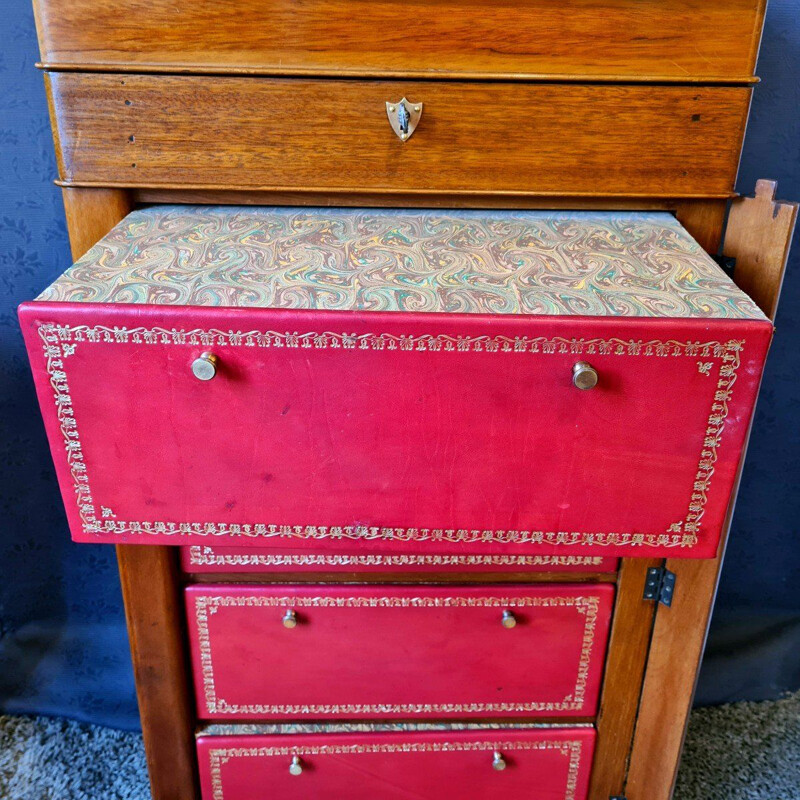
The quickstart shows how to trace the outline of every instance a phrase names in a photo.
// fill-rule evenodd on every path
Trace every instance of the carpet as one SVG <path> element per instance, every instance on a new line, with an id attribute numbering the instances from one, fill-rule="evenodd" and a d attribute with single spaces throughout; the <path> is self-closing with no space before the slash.
<path id="1" fill-rule="evenodd" d="M 800 800 L 800 692 L 777 702 L 743 703 L 696 710 L 692 715 L 684 759 L 674 800 Z M 59 719 L 0 716 L 0 799 L 10 800 L 150 800 L 141 737 L 136 734 Z"/>

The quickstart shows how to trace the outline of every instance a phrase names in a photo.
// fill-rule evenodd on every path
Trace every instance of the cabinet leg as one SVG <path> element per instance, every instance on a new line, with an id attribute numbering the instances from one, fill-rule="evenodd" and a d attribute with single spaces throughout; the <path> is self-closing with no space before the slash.
<path id="1" fill-rule="evenodd" d="M 119 545 L 117 551 L 146 754 L 153 800 L 189 800 L 199 797 L 194 729 L 195 720 L 189 676 L 184 619 L 177 560 L 177 549 L 166 546 Z"/>

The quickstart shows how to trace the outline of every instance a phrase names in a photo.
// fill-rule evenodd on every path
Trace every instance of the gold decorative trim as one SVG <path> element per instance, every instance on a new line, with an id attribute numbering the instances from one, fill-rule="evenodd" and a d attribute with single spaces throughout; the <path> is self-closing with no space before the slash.
<path id="1" fill-rule="evenodd" d="M 586 688 L 591 661 L 599 609 L 597 596 L 504 596 L 500 597 L 446 596 L 308 596 L 304 597 L 245 595 L 194 595 L 194 611 L 206 711 L 212 715 L 251 716 L 284 714 L 306 716 L 327 715 L 467 713 L 471 714 L 545 712 L 579 712 L 584 710 Z M 523 608 L 571 607 L 584 618 L 582 641 L 574 688 L 560 702 L 527 701 L 523 702 L 509 702 L 374 704 L 274 705 L 230 703 L 219 696 L 216 688 L 209 620 L 219 609 L 232 607 L 307 608 L 462 608 L 470 607 Z"/>
<path id="2" fill-rule="evenodd" d="M 582 755 L 582 742 L 578 740 L 521 741 L 510 739 L 496 739 L 480 741 L 444 741 L 438 742 L 424 741 L 384 742 L 357 744 L 328 744 L 289 746 L 268 745 L 256 747 L 234 747 L 210 748 L 208 754 L 213 800 L 225 800 L 222 773 L 222 766 L 235 758 L 257 758 L 332 755 L 395 754 L 422 753 L 430 752 L 439 753 L 539 751 L 555 751 L 568 759 L 567 776 L 564 800 L 575 800 Z"/>
<path id="3" fill-rule="evenodd" d="M 237 567 L 248 566 L 271 567 L 304 566 L 335 567 L 472 567 L 600 567 L 607 558 L 600 556 L 556 556 L 540 555 L 528 556 L 506 555 L 423 555 L 409 554 L 387 555 L 382 554 L 362 555 L 338 554 L 277 554 L 265 551 L 244 554 L 222 553 L 210 546 L 193 545 L 188 547 L 190 566 Z"/>
<path id="4" fill-rule="evenodd" d="M 347 539 L 419 542 L 533 544 L 560 546 L 649 546 L 663 548 L 695 546 L 731 397 L 741 359 L 742 341 L 679 342 L 675 340 L 571 339 L 563 337 L 453 336 L 445 334 L 400 335 L 381 333 L 230 331 L 195 329 L 136 328 L 42 323 L 38 327 L 76 496 L 77 505 L 85 534 L 226 536 L 256 538 Z M 720 366 L 716 391 L 712 402 L 687 514 L 662 533 L 627 533 L 417 528 L 346 525 L 286 525 L 266 523 L 128 521 L 98 517 L 87 475 L 63 359 L 82 342 L 192 345 L 223 347 L 295 348 L 453 352 L 598 354 L 618 356 L 713 358 Z"/>

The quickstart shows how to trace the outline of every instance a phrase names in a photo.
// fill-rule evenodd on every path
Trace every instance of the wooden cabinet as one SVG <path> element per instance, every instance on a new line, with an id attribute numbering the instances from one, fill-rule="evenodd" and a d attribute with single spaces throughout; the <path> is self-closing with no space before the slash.
<path id="1" fill-rule="evenodd" d="M 775 200 L 775 184 L 760 182 L 754 199 L 733 196 L 764 12 L 764 0 L 531 0 L 485 4 L 446 0 L 409 5 L 378 0 L 191 4 L 35 0 L 42 61 L 75 266 L 20 313 L 73 539 L 116 544 L 154 800 L 383 797 L 669 800 L 797 208 Z M 721 249 L 737 262 L 732 282 L 711 259 Z"/>

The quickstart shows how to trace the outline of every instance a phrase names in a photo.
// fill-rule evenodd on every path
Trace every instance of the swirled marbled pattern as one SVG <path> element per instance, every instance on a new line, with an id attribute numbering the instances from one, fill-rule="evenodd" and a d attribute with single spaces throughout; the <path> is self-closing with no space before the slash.
<path id="1" fill-rule="evenodd" d="M 754 303 L 727 277 L 669 213 L 563 212 L 416 211 L 185 206 L 157 206 L 134 211 L 43 293 L 38 300 L 379 311 L 659 317 L 763 318 Z"/>

